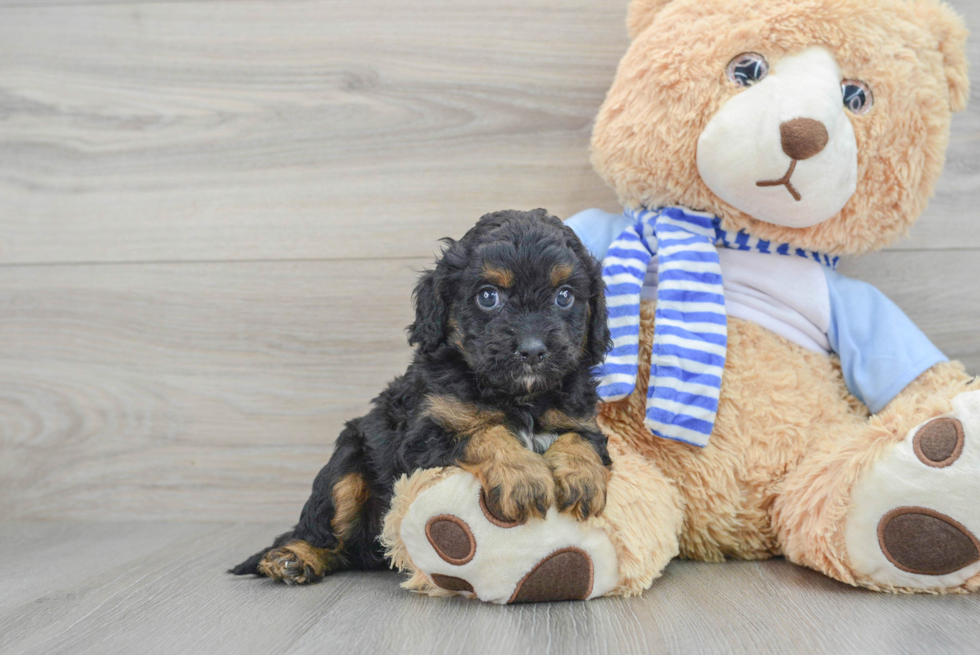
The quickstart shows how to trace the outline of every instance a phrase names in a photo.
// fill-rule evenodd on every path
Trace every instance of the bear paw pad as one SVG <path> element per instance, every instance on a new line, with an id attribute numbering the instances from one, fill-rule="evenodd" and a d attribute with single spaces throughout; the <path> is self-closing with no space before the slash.
<path id="1" fill-rule="evenodd" d="M 585 600 L 590 596 L 593 584 L 593 569 L 591 557 L 582 550 L 575 548 L 567 548 L 553 553 L 536 565 L 519 583 L 508 603 L 538 602 L 576 600 Z"/>
<path id="2" fill-rule="evenodd" d="M 957 521 L 939 512 L 922 507 L 902 507 L 888 512 L 878 524 L 879 544 L 884 554 L 895 566 L 904 571 L 921 575 L 937 576 L 952 573 L 980 560 L 980 544 L 972 533 Z"/>

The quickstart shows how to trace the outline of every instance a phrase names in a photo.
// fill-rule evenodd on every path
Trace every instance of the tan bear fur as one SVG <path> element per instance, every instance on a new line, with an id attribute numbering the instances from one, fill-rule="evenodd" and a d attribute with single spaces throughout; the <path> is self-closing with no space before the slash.
<path id="1" fill-rule="evenodd" d="M 842 535 L 851 487 L 887 445 L 896 442 L 918 423 L 950 410 L 950 399 L 962 392 L 980 388 L 959 363 L 942 364 L 923 374 L 882 412 L 869 419 L 867 408 L 846 390 L 837 359 L 813 353 L 748 321 L 729 319 L 729 350 L 718 416 L 711 444 L 705 449 L 652 437 L 643 423 L 655 304 L 643 303 L 641 331 L 640 383 L 629 399 L 601 406 L 599 422 L 609 436 L 611 451 L 641 454 L 666 477 L 685 510 L 680 528 L 680 557 L 718 562 L 727 557 L 761 559 L 782 555 L 847 583 L 879 589 L 873 582 L 852 576 Z M 660 518 L 662 540 L 679 528 L 671 521 Z M 963 584 L 963 591 L 980 586 L 980 575 Z M 658 474 L 657 495 L 664 491 Z M 611 535 L 624 526 L 607 530 Z"/>

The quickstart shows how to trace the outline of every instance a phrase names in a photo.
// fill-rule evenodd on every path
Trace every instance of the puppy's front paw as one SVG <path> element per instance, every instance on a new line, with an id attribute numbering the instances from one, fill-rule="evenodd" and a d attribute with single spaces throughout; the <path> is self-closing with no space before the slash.
<path id="1" fill-rule="evenodd" d="M 553 474 L 556 487 L 556 503 L 559 511 L 570 513 L 580 521 L 601 514 L 606 505 L 606 488 L 610 475 L 609 469 L 603 465 L 598 455 L 590 444 L 577 434 L 567 433 L 554 442 L 544 456 Z"/>
<path id="2" fill-rule="evenodd" d="M 504 426 L 496 426 L 470 437 L 459 465 L 479 479 L 484 490 L 485 504 L 488 511 L 500 521 L 507 523 L 523 523 L 532 517 L 544 518 L 548 510 L 554 502 L 554 483 L 550 469 L 543 457 L 527 449 Z"/>
<path id="3" fill-rule="evenodd" d="M 279 548 L 275 548 L 267 552 L 262 558 L 258 565 L 259 573 L 274 580 L 288 584 L 307 584 L 317 582 L 322 578 L 327 569 L 329 552 L 324 549 L 316 548 L 303 541 L 296 541 Z"/>
<path id="4" fill-rule="evenodd" d="M 555 473 L 556 489 L 556 503 L 560 512 L 572 514 L 577 520 L 584 520 L 601 514 L 606 505 L 606 476 L 591 467 Z M 605 472 L 605 467 L 599 466 Z"/>
<path id="5" fill-rule="evenodd" d="M 550 470 L 544 460 L 539 455 L 529 452 L 525 458 L 492 462 L 483 468 L 483 473 L 480 477 L 484 487 L 487 510 L 496 518 L 507 523 L 524 523 L 530 518 L 544 518 L 549 508 L 555 503 L 555 485 Z"/>

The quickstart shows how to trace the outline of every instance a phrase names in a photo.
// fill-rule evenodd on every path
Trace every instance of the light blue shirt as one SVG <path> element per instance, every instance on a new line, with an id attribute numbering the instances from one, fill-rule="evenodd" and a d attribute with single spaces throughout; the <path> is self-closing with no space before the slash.
<path id="1" fill-rule="evenodd" d="M 598 209 L 587 209 L 569 218 L 565 224 L 573 229 L 576 234 L 593 256 L 602 262 L 611 243 L 631 224 L 632 220 L 623 213 L 615 214 Z"/>
<path id="2" fill-rule="evenodd" d="M 879 412 L 910 383 L 935 364 L 949 360 L 945 356 L 891 300 L 870 284 L 849 278 L 825 267 L 830 300 L 831 314 L 830 327 L 827 334 L 834 352 L 838 354 L 846 383 L 852 394 L 866 404 L 872 413 Z"/>

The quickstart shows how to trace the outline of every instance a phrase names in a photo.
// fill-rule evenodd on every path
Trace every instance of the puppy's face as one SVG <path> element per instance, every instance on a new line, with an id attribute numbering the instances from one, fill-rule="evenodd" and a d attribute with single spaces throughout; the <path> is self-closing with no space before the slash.
<path id="1" fill-rule="evenodd" d="M 601 267 L 586 251 L 573 232 L 543 210 L 531 212 L 503 212 L 487 215 L 457 243 L 452 241 L 434 270 L 425 274 L 416 289 L 416 322 L 410 328 L 410 341 L 428 353 L 444 348 L 456 350 L 482 384 L 516 395 L 557 388 L 568 373 L 597 364 L 604 355 L 608 345 Z"/>

